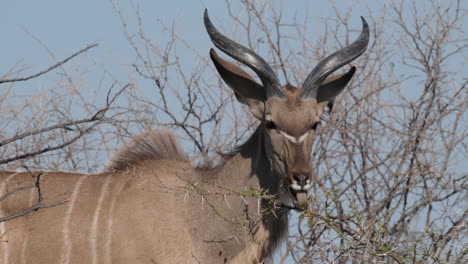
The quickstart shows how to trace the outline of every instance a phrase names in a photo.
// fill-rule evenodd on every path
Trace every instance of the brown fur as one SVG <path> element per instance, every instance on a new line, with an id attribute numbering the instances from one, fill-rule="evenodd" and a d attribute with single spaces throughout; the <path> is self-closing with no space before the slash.
<path id="1" fill-rule="evenodd" d="M 288 83 L 282 87 L 283 91 L 285 92 L 287 96 L 292 97 L 297 97 L 301 94 L 300 93 L 301 90 L 294 86 Z"/>
<path id="2" fill-rule="evenodd" d="M 65 204 L 31 213 L 25 216 L 0 224 L 1 238 L 8 239 L 8 243 L 0 243 L 0 263 L 218 263 L 258 263 L 266 261 L 287 232 L 287 215 L 279 211 L 273 213 L 267 203 L 256 197 L 241 192 L 261 188 L 273 195 L 279 195 L 280 185 L 271 174 L 269 162 L 265 157 L 263 132 L 261 125 L 248 141 L 233 153 L 231 158 L 213 169 L 202 170 L 193 168 L 187 160 L 174 137 L 170 134 L 158 132 L 148 132 L 139 137 L 118 153 L 105 173 L 94 175 L 63 173 L 44 173 L 41 177 L 41 189 L 44 195 L 43 203 L 67 200 Z M 0 216 L 13 214 L 27 208 L 37 202 L 38 192 L 34 188 L 17 192 L 0 203 Z M 32 185 L 33 181 L 30 173 L 0 172 L 0 196 L 15 188 Z"/>

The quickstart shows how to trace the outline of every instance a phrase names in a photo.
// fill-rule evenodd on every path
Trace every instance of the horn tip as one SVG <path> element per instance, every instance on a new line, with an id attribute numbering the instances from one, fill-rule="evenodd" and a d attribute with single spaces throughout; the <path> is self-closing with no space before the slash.
<path id="1" fill-rule="evenodd" d="M 218 62 L 216 62 L 220 59 L 219 57 L 213 48 L 210 48 L 209 55 L 211 59 L 214 63 L 217 68 L 218 66 Z"/>
<path id="2" fill-rule="evenodd" d="M 206 7 L 205 9 L 203 18 L 204 18 L 205 27 L 207 24 L 210 24 L 210 20 L 208 15 L 208 11 Z"/>
<path id="3" fill-rule="evenodd" d="M 207 9 L 205 9 L 204 14 L 203 20 L 204 22 L 205 28 L 207 31 L 210 37 L 211 39 L 213 34 L 217 31 L 216 30 L 212 24 L 212 23 L 208 15 L 208 13 Z"/>
<path id="4" fill-rule="evenodd" d="M 213 48 L 210 48 L 209 54 L 211 55 L 209 56 L 217 56 L 217 54 Z"/>
<path id="5" fill-rule="evenodd" d="M 367 30 L 368 30 L 368 24 L 366 20 L 363 16 L 360 16 L 361 19 L 363 24 L 363 28 Z"/>
<path id="6" fill-rule="evenodd" d="M 345 75 L 350 79 L 353 77 L 356 70 L 356 67 L 354 66 L 352 66 Z"/>

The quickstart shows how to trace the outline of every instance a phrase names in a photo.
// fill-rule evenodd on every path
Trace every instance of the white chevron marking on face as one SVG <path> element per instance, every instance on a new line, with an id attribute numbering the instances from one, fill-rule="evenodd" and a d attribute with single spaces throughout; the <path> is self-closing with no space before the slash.
<path id="1" fill-rule="evenodd" d="M 308 130 L 307 132 L 302 135 L 298 138 L 298 142 L 301 143 L 305 140 L 309 132 Z"/>
<path id="2" fill-rule="evenodd" d="M 309 132 L 308 131 L 302 135 L 298 138 L 297 138 L 286 133 L 282 131 L 279 131 L 283 136 L 293 143 L 296 144 L 302 143 L 306 138 Z"/>

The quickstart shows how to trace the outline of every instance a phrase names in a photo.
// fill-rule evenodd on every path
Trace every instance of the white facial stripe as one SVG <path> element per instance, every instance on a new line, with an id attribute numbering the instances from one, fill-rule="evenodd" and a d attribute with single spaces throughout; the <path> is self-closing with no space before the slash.
<path id="1" fill-rule="evenodd" d="M 302 135 L 298 138 L 296 138 L 282 131 L 279 131 L 280 133 L 290 141 L 295 144 L 302 143 L 306 138 L 309 132 L 308 131 Z"/>
<path id="2" fill-rule="evenodd" d="M 298 142 L 301 143 L 305 140 L 309 132 L 308 130 L 307 132 L 306 132 L 301 136 L 298 138 Z"/>
<path id="3" fill-rule="evenodd" d="M 280 133 L 290 141 L 293 143 L 297 144 L 298 142 L 296 138 L 290 135 L 289 135 L 286 133 L 282 131 L 279 131 Z"/>

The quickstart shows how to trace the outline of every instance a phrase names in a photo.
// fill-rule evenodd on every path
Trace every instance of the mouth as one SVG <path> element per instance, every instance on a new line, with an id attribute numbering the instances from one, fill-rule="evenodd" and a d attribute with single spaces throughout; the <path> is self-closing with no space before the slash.
<path id="1" fill-rule="evenodd" d="M 307 201 L 309 196 L 308 191 L 311 187 L 310 181 L 308 180 L 306 185 L 302 186 L 299 185 L 295 182 L 289 185 L 289 192 L 294 199 L 293 198 L 294 204 L 298 207 L 303 208 L 307 205 Z"/>
<path id="2" fill-rule="evenodd" d="M 295 198 L 295 205 L 300 208 L 305 209 L 306 209 L 308 197 L 309 197 L 307 192 L 295 192 L 294 196 Z"/>

